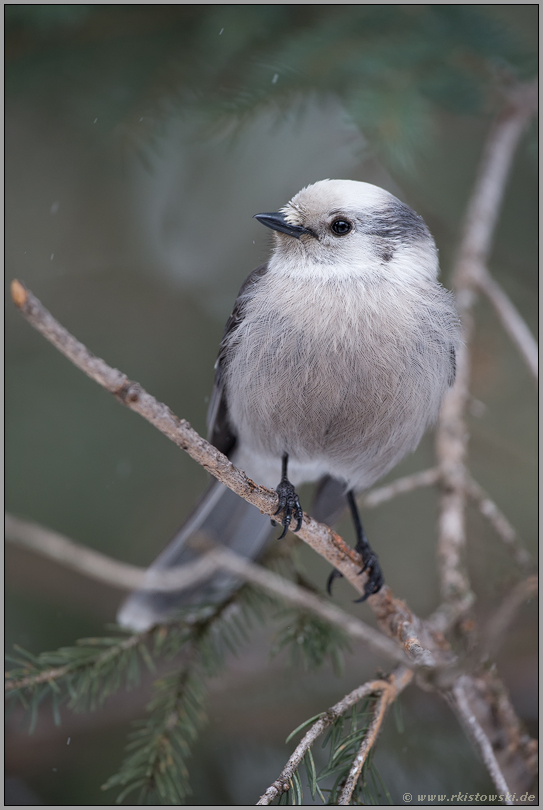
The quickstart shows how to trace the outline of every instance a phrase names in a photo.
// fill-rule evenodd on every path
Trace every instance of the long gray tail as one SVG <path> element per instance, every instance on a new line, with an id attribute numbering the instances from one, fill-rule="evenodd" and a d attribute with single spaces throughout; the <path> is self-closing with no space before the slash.
<path id="1" fill-rule="evenodd" d="M 148 571 L 157 571 L 187 564 L 199 558 L 200 553 L 189 547 L 187 540 L 200 534 L 248 559 L 256 559 L 264 549 L 273 531 L 269 517 L 260 513 L 255 507 L 249 504 L 219 482 L 214 480 L 181 529 L 164 550 L 151 565 Z M 227 596 L 239 585 L 239 580 L 227 572 L 217 571 L 209 579 L 181 592 L 158 592 L 147 590 L 136 591 L 128 596 L 118 611 L 117 620 L 119 624 L 137 631 L 143 631 L 158 623 L 173 618 L 180 606 L 218 602 Z"/>

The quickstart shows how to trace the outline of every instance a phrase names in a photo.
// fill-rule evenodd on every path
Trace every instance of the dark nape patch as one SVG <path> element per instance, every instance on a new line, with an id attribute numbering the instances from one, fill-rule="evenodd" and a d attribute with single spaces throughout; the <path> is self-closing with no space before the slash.
<path id="1" fill-rule="evenodd" d="M 420 239 L 431 238 L 429 231 L 422 217 L 420 216 L 408 206 L 396 199 L 384 209 L 365 220 L 364 224 L 367 234 L 397 243 L 414 241 Z M 389 258 L 381 257 L 388 262 L 394 253 L 388 248 Z"/>

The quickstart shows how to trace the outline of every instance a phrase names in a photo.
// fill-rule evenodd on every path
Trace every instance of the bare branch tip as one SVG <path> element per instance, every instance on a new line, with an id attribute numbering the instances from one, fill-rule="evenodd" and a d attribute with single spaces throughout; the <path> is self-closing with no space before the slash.
<path id="1" fill-rule="evenodd" d="M 11 293 L 12 299 L 15 304 L 19 309 L 23 307 L 27 301 L 28 296 L 28 292 L 21 282 L 14 278 L 11 283 Z"/>

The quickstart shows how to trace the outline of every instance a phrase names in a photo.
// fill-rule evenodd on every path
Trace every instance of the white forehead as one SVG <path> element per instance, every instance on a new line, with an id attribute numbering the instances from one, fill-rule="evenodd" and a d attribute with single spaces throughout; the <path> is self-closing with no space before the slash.
<path id="1" fill-rule="evenodd" d="M 286 207 L 301 210 L 308 213 L 325 214 L 334 211 L 348 210 L 355 211 L 366 211 L 370 209 L 379 209 L 395 199 L 392 194 L 379 187 L 368 183 L 349 180 L 336 180 L 326 179 L 304 188 L 294 196 Z"/>

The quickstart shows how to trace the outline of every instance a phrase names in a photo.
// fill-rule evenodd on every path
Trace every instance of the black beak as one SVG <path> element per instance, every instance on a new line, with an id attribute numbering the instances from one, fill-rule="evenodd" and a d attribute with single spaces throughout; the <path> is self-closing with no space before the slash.
<path id="1" fill-rule="evenodd" d="M 295 226 L 288 223 L 282 213 L 263 213 L 254 215 L 257 220 L 267 227 L 280 232 L 287 234 L 296 238 L 300 238 L 304 234 L 312 234 L 312 232 L 305 228 L 300 226 Z"/>

